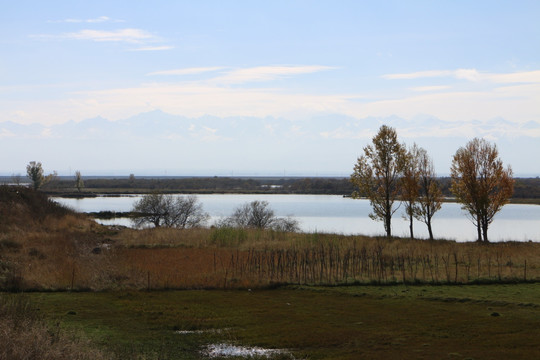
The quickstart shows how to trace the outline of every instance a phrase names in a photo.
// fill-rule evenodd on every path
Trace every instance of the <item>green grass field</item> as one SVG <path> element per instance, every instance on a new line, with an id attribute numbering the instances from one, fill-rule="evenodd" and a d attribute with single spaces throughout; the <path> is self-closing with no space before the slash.
<path id="1" fill-rule="evenodd" d="M 540 358 L 540 284 L 520 284 L 516 285 L 421 286 L 289 287 L 265 290 L 206 290 L 135 292 L 33 293 L 29 295 L 32 303 L 53 322 L 60 320 L 62 328 L 83 330 L 97 345 L 115 353 L 118 358 L 163 359 L 198 359 L 206 357 L 201 351 L 210 344 L 224 343 L 245 346 L 288 350 L 272 358 L 285 359 L 531 359 Z"/>

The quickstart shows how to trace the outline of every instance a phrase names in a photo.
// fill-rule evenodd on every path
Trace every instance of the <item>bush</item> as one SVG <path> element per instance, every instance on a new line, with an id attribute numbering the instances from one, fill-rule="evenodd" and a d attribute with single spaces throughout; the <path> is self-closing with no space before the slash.
<path id="1" fill-rule="evenodd" d="M 269 229 L 286 232 L 295 232 L 299 231 L 298 221 L 290 217 L 284 218 L 279 218 L 274 215 L 274 211 L 270 208 L 268 202 L 255 200 L 249 203 L 244 204 L 235 209 L 232 215 L 222 220 L 216 224 L 219 227 L 251 228 L 260 229 Z"/>
<path id="2" fill-rule="evenodd" d="M 208 219 L 209 215 L 203 211 L 202 205 L 194 195 L 186 196 L 180 196 L 166 195 L 159 193 L 144 195 L 142 199 L 135 203 L 133 208 L 133 212 L 138 214 L 138 217 L 133 220 L 137 228 L 149 223 L 156 227 L 165 226 L 163 227 L 189 228 L 200 227 L 204 225 Z"/>

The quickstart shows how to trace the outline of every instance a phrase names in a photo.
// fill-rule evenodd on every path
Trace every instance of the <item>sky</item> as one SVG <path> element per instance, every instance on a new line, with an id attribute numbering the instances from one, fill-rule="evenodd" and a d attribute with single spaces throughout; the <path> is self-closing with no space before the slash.
<path id="1" fill-rule="evenodd" d="M 209 1 L 2 1 L 0 25 L 0 175 L 24 173 L 28 161 L 41 161 L 46 170 L 69 176 L 77 169 L 84 175 L 108 174 L 183 175 L 350 175 L 357 157 L 383 123 L 395 127 L 401 140 L 410 146 L 414 142 L 428 149 L 439 173 L 447 175 L 453 153 L 475 136 L 497 143 L 502 160 L 513 167 L 515 175 L 540 176 L 540 163 L 531 160 L 540 150 L 540 1 L 530 1 Z"/>

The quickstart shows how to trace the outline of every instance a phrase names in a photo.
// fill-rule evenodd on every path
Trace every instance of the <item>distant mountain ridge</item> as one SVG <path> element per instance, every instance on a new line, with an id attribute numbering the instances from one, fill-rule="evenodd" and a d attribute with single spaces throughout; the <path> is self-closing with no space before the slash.
<path id="1" fill-rule="evenodd" d="M 395 116 L 381 118 L 371 117 L 360 119 L 338 114 L 326 114 L 302 120 L 268 117 L 226 117 L 206 116 L 191 118 L 155 110 L 115 121 L 99 117 L 49 126 L 38 124 L 24 125 L 9 121 L 0 123 L 0 139 L 10 152 L 3 155 L 0 171 L 4 173 L 20 169 L 29 161 L 38 160 L 49 168 L 68 170 L 72 167 L 80 169 L 126 171 L 131 172 L 154 171 L 154 175 L 194 175 L 229 174 L 272 175 L 281 173 L 292 175 L 348 175 L 356 158 L 382 124 L 396 127 L 400 140 L 410 145 L 414 142 L 428 150 L 434 159 L 437 171 L 447 175 L 452 156 L 458 148 L 474 137 L 483 137 L 497 144 L 505 163 L 511 163 L 515 172 L 529 175 L 540 174 L 540 165 L 530 161 L 530 154 L 537 154 L 540 149 L 540 122 L 530 122 L 519 124 L 500 118 L 484 121 L 446 121 L 427 115 L 406 119 Z M 29 140 L 39 147 L 25 147 Z"/>
<path id="2" fill-rule="evenodd" d="M 306 120 L 288 120 L 283 118 L 231 117 L 222 118 L 208 115 L 196 118 L 190 118 L 166 113 L 160 110 L 153 110 L 124 119 L 113 121 L 100 117 L 90 118 L 77 122 L 73 121 L 49 126 L 40 124 L 24 125 L 9 121 L 0 123 L 0 138 L 17 137 L 95 137 L 124 135 L 169 137 L 173 135 L 182 136 L 191 136 L 195 134 L 207 133 L 223 139 L 232 139 L 240 135 L 254 135 L 258 134 L 282 136 L 294 132 L 305 136 L 329 138 L 370 138 L 382 124 L 395 127 L 401 137 L 450 136 L 462 136 L 467 135 L 484 137 L 519 136 L 540 137 L 540 122 L 530 121 L 520 125 L 501 118 L 495 118 L 488 121 L 444 121 L 428 115 L 424 115 L 409 119 L 393 116 L 381 118 L 371 117 L 360 119 L 338 114 L 317 116 Z"/>

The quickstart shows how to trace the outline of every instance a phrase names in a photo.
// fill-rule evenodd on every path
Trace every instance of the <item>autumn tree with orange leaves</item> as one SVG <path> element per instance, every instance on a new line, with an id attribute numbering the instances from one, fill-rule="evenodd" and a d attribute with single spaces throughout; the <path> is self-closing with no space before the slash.
<path id="1" fill-rule="evenodd" d="M 477 226 L 478 242 L 488 242 L 487 231 L 496 214 L 509 200 L 513 193 L 514 180 L 511 167 L 504 168 L 502 161 L 498 156 L 498 151 L 496 146 L 483 139 L 475 138 L 459 149 L 453 157 L 451 168 L 451 190 L 462 205 L 462 209 L 467 211 L 473 224 Z"/>
<path id="2" fill-rule="evenodd" d="M 382 125 L 377 134 L 372 140 L 373 144 L 364 147 L 364 155 L 358 158 L 354 171 L 350 179 L 357 190 L 352 195 L 353 198 L 367 197 L 370 201 L 372 208 L 372 213 L 369 215 L 372 220 L 383 220 L 384 226 L 387 237 L 391 237 L 391 219 L 397 208 L 394 203 L 399 200 L 400 192 L 401 188 L 400 181 L 407 162 L 407 151 L 405 146 L 398 141 L 397 134 L 394 128 Z"/>

